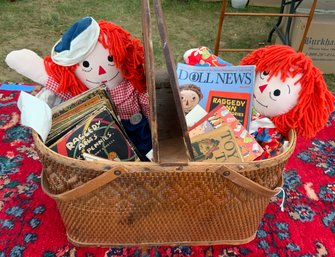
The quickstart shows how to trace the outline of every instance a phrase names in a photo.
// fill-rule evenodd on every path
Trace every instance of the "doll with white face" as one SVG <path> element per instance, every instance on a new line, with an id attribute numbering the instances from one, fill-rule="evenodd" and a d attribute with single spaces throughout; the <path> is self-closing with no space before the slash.
<path id="1" fill-rule="evenodd" d="M 298 103 L 299 93 L 301 89 L 301 84 L 299 81 L 303 75 L 301 73 L 296 75 L 293 77 L 289 74 L 283 83 L 281 79 L 281 71 L 276 75 L 270 77 L 269 72 L 264 71 L 262 72 L 257 72 L 256 74 L 254 90 L 253 99 L 253 106 L 256 110 L 256 111 L 269 118 L 284 114 L 291 110 Z"/>
<path id="2" fill-rule="evenodd" d="M 294 129 L 298 135 L 306 137 L 314 136 L 318 131 L 324 127 L 327 122 L 329 114 L 334 108 L 335 98 L 327 88 L 320 70 L 314 66 L 311 59 L 300 52 L 296 52 L 292 47 L 284 45 L 271 45 L 256 50 L 241 60 L 241 65 L 256 65 L 256 73 L 253 103 L 255 109 L 259 115 L 269 118 L 275 128 L 285 137 L 290 129 Z"/>
<path id="3" fill-rule="evenodd" d="M 129 32 L 112 23 L 101 20 L 97 22 L 89 16 L 79 20 L 70 27 L 52 49 L 51 55 L 42 59 L 33 52 L 26 49 L 14 51 L 7 55 L 6 62 L 13 69 L 35 81 L 44 85 L 44 89 L 37 96 L 45 101 L 52 107 L 85 91 L 103 84 L 106 85 L 117 112 L 128 135 L 140 152 L 144 155 L 151 149 L 151 134 L 149 124 L 149 106 L 144 69 L 144 50 L 139 39 L 132 38 Z"/>
<path id="4" fill-rule="evenodd" d="M 103 84 L 105 84 L 108 88 L 112 88 L 117 85 L 124 79 L 119 69 L 117 69 L 112 55 L 109 54 L 108 49 L 105 49 L 100 42 L 97 42 L 96 46 L 90 55 L 81 62 L 79 64 L 75 71 L 76 76 L 89 90 Z"/>
<path id="5" fill-rule="evenodd" d="M 107 90 L 110 95 L 116 109 L 117 114 L 120 116 L 122 123 L 126 130 L 128 135 L 143 155 L 145 155 L 151 148 L 151 137 L 148 120 L 149 118 L 149 112 L 148 97 L 145 92 L 141 93 L 136 90 L 130 82 L 124 78 L 121 72 L 116 66 L 113 55 L 107 49 L 103 47 L 102 43 L 98 42 L 90 55 L 80 62 L 74 73 L 78 79 L 90 89 L 103 84 L 107 86 Z"/>
<path id="6" fill-rule="evenodd" d="M 55 46 L 52 52 L 51 61 L 46 60 L 46 65 L 50 64 L 52 68 L 55 63 L 59 65 L 73 65 L 74 69 L 70 77 L 73 78 L 73 83 L 66 83 L 62 86 L 62 80 L 59 80 L 60 84 L 57 90 L 55 90 L 56 94 L 60 91 L 67 91 L 73 95 L 80 92 L 76 90 L 80 87 L 75 85 L 85 85 L 83 91 L 89 89 L 105 84 L 115 107 L 128 136 L 143 156 L 152 149 L 149 121 L 149 105 L 148 96 L 146 92 L 146 87 L 144 71 L 144 51 L 138 39 L 132 38 L 129 33 L 115 24 L 104 21 L 95 22 L 91 17 L 86 17 L 75 24 L 65 33 L 62 38 Z M 54 78 L 58 76 L 51 70 L 49 75 Z M 78 39 L 82 34 L 82 40 Z M 58 68 L 53 70 L 58 72 Z"/>
<path id="7" fill-rule="evenodd" d="M 270 119 L 273 117 L 284 114 L 288 112 L 297 105 L 301 86 L 300 82 L 298 82 L 302 75 L 298 74 L 292 78 L 289 74 L 283 83 L 281 79 L 281 71 L 276 75 L 270 76 L 269 72 L 264 71 L 262 72 L 257 72 L 256 74 L 253 98 L 253 106 L 258 114 L 258 116 L 253 115 L 250 127 L 250 132 L 256 139 L 259 145 L 261 145 L 264 151 L 258 159 L 267 159 L 281 153 L 285 139 L 283 135 L 278 131 L 273 123 Z"/>
<path id="8" fill-rule="evenodd" d="M 256 65 L 256 74 L 253 98 L 253 105 L 255 112 L 251 123 L 249 132 L 253 134 L 259 144 L 263 147 L 264 151 L 260 159 L 268 158 L 279 154 L 284 141 L 287 137 L 289 130 L 294 129 L 299 136 L 310 137 L 323 128 L 327 121 L 330 112 L 333 110 L 334 98 L 328 90 L 321 73 L 317 68 L 313 66 L 311 59 L 307 57 L 302 53 L 298 53 L 292 48 L 288 46 L 278 45 L 273 45 L 256 50 L 242 59 L 241 65 Z"/>

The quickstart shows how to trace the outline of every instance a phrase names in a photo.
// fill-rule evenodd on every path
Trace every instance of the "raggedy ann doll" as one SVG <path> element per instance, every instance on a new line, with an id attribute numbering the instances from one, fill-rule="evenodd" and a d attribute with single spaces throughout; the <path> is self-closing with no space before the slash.
<path id="1" fill-rule="evenodd" d="M 330 113 L 334 108 L 335 97 L 328 90 L 320 70 L 314 66 L 311 59 L 300 52 L 297 52 L 289 46 L 281 45 L 270 45 L 256 50 L 241 60 L 241 65 L 256 65 L 256 74 L 253 101 L 254 113 L 249 132 L 253 134 L 265 151 L 258 159 L 265 159 L 276 155 L 281 152 L 281 148 L 290 129 L 294 129 L 298 135 L 305 137 L 312 137 L 326 125 Z"/>
<path id="2" fill-rule="evenodd" d="M 48 103 L 51 107 L 69 99 L 89 89 L 105 84 L 128 136 L 143 156 L 152 148 L 149 121 L 149 106 L 144 69 L 144 50 L 139 39 L 132 38 L 129 32 L 112 23 L 101 20 L 97 23 L 92 17 L 86 17 L 79 20 L 70 27 L 52 49 L 51 56 L 44 57 L 44 61 L 35 53 L 26 49 L 11 52 L 7 55 L 6 62 L 13 69 L 38 83 L 43 84 L 44 88 L 37 96 Z"/>

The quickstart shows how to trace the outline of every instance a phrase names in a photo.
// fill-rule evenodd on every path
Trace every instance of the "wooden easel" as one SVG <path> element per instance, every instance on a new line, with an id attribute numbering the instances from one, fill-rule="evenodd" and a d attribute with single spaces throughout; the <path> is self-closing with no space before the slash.
<path id="1" fill-rule="evenodd" d="M 307 21 L 305 29 L 302 37 L 298 51 L 302 52 L 304 45 L 304 40 L 307 35 L 312 19 L 314 15 L 315 7 L 316 9 L 317 0 L 313 0 L 313 3 L 309 13 L 308 14 L 288 13 L 282 13 L 283 9 L 282 8 L 280 13 L 256 13 L 230 12 L 226 12 L 228 0 L 222 0 L 222 4 L 220 16 L 219 21 L 219 25 L 217 34 L 215 48 L 214 53 L 216 56 L 220 52 L 250 52 L 256 49 L 238 49 L 220 48 L 220 41 L 223 23 L 225 16 L 249 16 L 256 17 L 260 16 L 279 17 L 306 17 Z M 274 26 L 274 30 L 278 30 L 278 24 Z M 290 42 L 285 42 L 283 43 L 287 44 Z M 282 3 L 287 1 L 282 0 Z"/>

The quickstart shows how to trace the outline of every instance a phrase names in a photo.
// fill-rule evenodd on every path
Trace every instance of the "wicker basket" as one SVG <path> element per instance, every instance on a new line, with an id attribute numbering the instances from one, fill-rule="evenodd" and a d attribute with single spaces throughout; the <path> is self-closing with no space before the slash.
<path id="1" fill-rule="evenodd" d="M 157 162 L 148 162 L 133 163 L 129 162 L 97 161 L 90 162 L 68 158 L 58 154 L 46 147 L 37 134 L 32 132 L 38 154 L 43 165 L 42 178 L 42 187 L 45 193 L 55 200 L 64 223 L 69 241 L 80 246 L 111 246 L 156 245 L 242 244 L 251 241 L 254 237 L 265 210 L 270 200 L 278 191 L 277 187 L 282 186 L 282 171 L 295 146 L 296 136 L 294 131 L 290 132 L 288 149 L 279 156 L 266 160 L 237 164 L 227 163 L 223 164 L 213 163 L 188 162 L 177 111 L 173 104 L 174 100 L 169 83 L 155 83 L 151 42 L 144 40 L 146 54 L 146 72 L 151 102 L 151 119 L 153 142 Z M 144 39 L 150 38 L 148 1 L 142 0 Z"/>
<path id="2" fill-rule="evenodd" d="M 56 200 L 61 216 L 65 225 L 69 241 L 77 245 L 108 246 L 148 245 L 217 244 L 236 244 L 247 243 L 254 238 L 260 222 L 271 197 L 278 192 L 274 189 L 282 185 L 282 171 L 287 160 L 293 151 L 296 139 L 295 133 L 291 133 L 289 149 L 282 154 L 271 159 L 240 164 L 227 164 L 223 165 L 198 163 L 190 163 L 186 166 L 163 166 L 156 163 L 115 163 L 110 161 L 89 163 L 82 161 L 63 157 L 51 151 L 44 145 L 35 133 L 34 137 L 37 149 L 44 167 L 42 174 L 42 188 L 51 197 Z"/>

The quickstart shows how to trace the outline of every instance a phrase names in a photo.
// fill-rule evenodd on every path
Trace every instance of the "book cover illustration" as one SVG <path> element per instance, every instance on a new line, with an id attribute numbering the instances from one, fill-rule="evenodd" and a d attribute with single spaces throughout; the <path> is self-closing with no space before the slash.
<path id="1" fill-rule="evenodd" d="M 215 129 L 211 123 L 207 120 L 203 120 L 200 124 L 198 123 L 189 130 L 189 134 L 190 138 L 192 138 L 198 135 L 199 135 L 210 132 L 211 131 Z"/>
<path id="2" fill-rule="evenodd" d="M 180 63 L 177 64 L 177 76 L 185 115 L 198 104 L 207 112 L 212 111 L 218 104 L 224 104 L 229 111 L 237 118 L 244 127 L 248 129 L 250 124 L 252 108 L 252 98 L 254 86 L 255 74 L 255 66 L 251 65 L 247 66 L 206 67 L 204 66 L 192 66 Z"/>
<path id="3" fill-rule="evenodd" d="M 210 162 L 228 162 L 235 163 L 242 162 L 243 159 L 239 150 L 239 147 L 235 140 L 235 137 L 231 130 L 228 126 L 222 126 L 219 128 L 214 130 L 207 133 L 198 135 L 190 139 L 193 151 L 195 161 Z"/>
<path id="4" fill-rule="evenodd" d="M 197 122 L 190 130 L 190 137 L 196 133 L 201 133 L 201 128 L 206 124 L 207 128 L 209 123 L 214 131 L 222 126 L 228 126 L 231 128 L 236 140 L 237 144 L 239 145 L 242 156 L 244 161 L 251 161 L 255 159 L 262 154 L 264 150 L 262 148 L 255 139 L 232 114 L 224 105 L 219 105 L 207 115 Z"/>
<path id="5" fill-rule="evenodd" d="M 69 157 L 79 159 L 84 159 L 83 153 L 86 153 L 110 160 L 133 161 L 138 161 L 138 157 L 133 147 L 118 125 L 110 111 L 106 108 L 102 108 L 97 111 L 75 127 L 50 147 L 52 150 Z"/>

